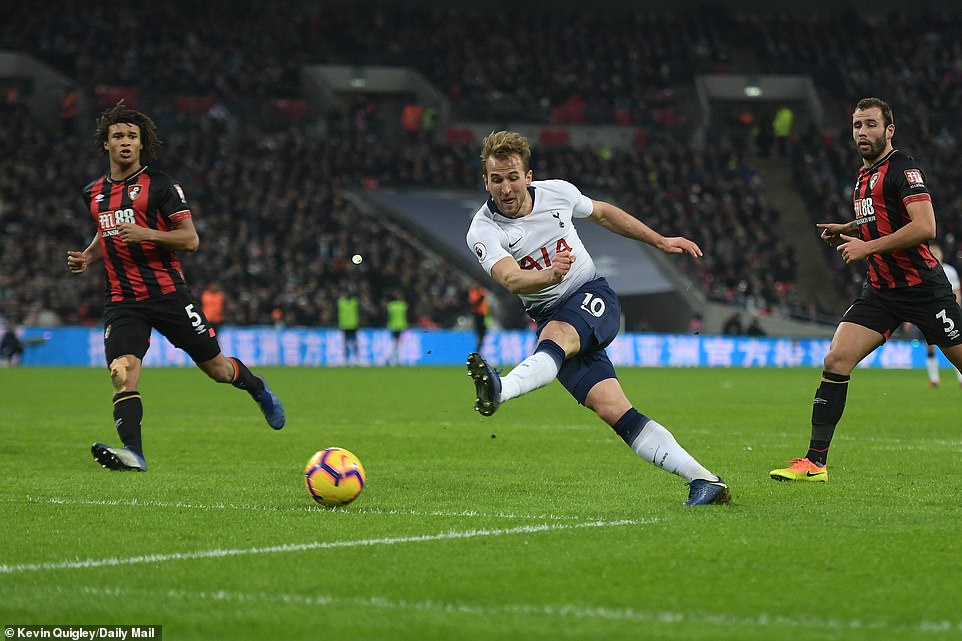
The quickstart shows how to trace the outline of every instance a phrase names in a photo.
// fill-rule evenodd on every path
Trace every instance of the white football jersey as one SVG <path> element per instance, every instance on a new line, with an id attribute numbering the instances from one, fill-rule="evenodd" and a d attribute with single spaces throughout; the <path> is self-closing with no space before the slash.
<path id="1" fill-rule="evenodd" d="M 517 219 L 505 217 L 498 212 L 491 198 L 474 215 L 466 237 L 467 243 L 489 276 L 494 265 L 508 255 L 516 260 L 522 269 L 548 269 L 557 252 L 568 249 L 575 258 L 570 270 L 561 282 L 536 293 L 519 295 L 527 310 L 533 315 L 540 314 L 598 275 L 593 261 L 583 244 L 573 224 L 573 218 L 585 218 L 593 212 L 593 203 L 573 185 L 563 180 L 532 181 L 529 191 L 532 202 L 532 211 L 527 215 Z"/>

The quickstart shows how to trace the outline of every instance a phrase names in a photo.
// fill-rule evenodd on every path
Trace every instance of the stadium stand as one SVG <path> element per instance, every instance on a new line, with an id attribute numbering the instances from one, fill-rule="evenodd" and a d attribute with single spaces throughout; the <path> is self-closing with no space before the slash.
<path id="1" fill-rule="evenodd" d="M 167 133 L 164 157 L 181 160 L 167 171 L 181 180 L 191 199 L 203 245 L 199 254 L 182 257 L 188 281 L 199 291 L 209 281 L 219 281 L 228 293 L 226 316 L 229 324 L 333 325 L 334 317 L 330 303 L 344 287 L 355 287 L 364 293 L 362 314 L 367 327 L 382 324 L 382 303 L 392 289 L 403 283 L 421 324 L 453 326 L 469 282 L 443 269 L 401 234 L 357 208 L 342 192 L 340 182 L 361 179 L 349 141 L 329 138 L 311 140 L 296 132 L 261 133 L 249 139 L 242 136 L 228 141 L 225 134 L 213 134 L 207 116 L 174 116 L 161 127 Z M 0 195 L 4 233 L 0 241 L 0 315 L 30 324 L 97 323 L 103 298 L 101 281 L 96 278 L 65 278 L 62 259 L 67 249 L 87 246 L 94 227 L 80 202 L 79 189 L 104 170 L 97 156 L 80 144 L 65 144 L 36 125 L 22 105 L 0 105 Z M 349 260 L 357 252 L 366 256 L 363 265 L 355 266 Z"/>
<path id="2" fill-rule="evenodd" d="M 894 11 L 887 19 L 884 39 L 873 20 L 838 7 L 807 15 L 743 12 L 716 7 L 692 12 L 617 8 L 598 13 L 561 9 L 548 21 L 525 15 L 520 22 L 480 9 L 358 4 L 327 11 L 317 3 L 158 3 L 118 8 L 78 2 L 57 2 L 57 20 L 14 4 L 0 7 L 0 48 L 30 54 L 70 78 L 97 109 L 123 98 L 153 115 L 167 141 L 159 165 L 183 182 L 197 210 L 204 251 L 185 260 L 188 279 L 198 289 L 216 279 L 229 291 L 227 317 L 238 324 L 334 324 L 331 298 L 346 286 L 358 287 L 370 297 L 365 321 L 380 326 L 380 301 L 396 284 L 403 284 L 423 325 L 457 323 L 469 279 L 443 267 L 443 259 L 351 201 L 351 191 L 389 187 L 478 189 L 477 143 L 469 122 L 530 122 L 542 127 L 534 157 L 536 177 L 568 177 L 590 192 L 607 195 L 657 228 L 692 236 L 707 251 L 704 261 L 679 260 L 678 266 L 712 300 L 781 317 L 834 317 L 838 309 L 816 309 L 798 289 L 799 262 L 814 260 L 777 232 L 780 214 L 770 204 L 758 165 L 785 162 L 813 220 L 848 217 L 847 187 L 857 165 L 848 140 L 846 105 L 867 92 L 886 96 L 895 107 L 900 143 L 928 167 L 948 261 L 959 263 L 962 217 L 955 119 L 962 96 L 958 16 L 944 10 L 919 33 L 916 15 Z M 90 120 L 75 119 L 77 128 L 67 137 L 36 123 L 16 92 L 7 92 L 0 106 L 0 175 L 0 315 L 22 321 L 98 322 L 102 297 L 96 279 L 65 279 L 60 259 L 67 247 L 85 246 L 91 230 L 76 193 L 103 168 L 86 146 Z M 769 157 L 766 108 L 733 110 L 729 122 L 712 121 L 701 144 L 689 87 L 697 73 L 809 73 L 829 99 L 824 130 L 805 120 L 786 159 Z M 397 116 L 381 95 L 357 93 L 322 115 L 312 110 L 299 77 L 302 66 L 317 63 L 408 65 L 438 86 L 452 108 L 449 119 L 411 139 L 395 138 Z M 630 144 L 616 149 L 573 144 L 569 131 L 591 125 L 623 126 Z M 845 299 L 860 285 L 861 266 L 846 268 L 826 248 L 817 257 L 821 270 Z M 345 260 L 361 247 L 371 247 L 361 270 L 350 268 Z M 117 54 L 116 42 L 137 42 Z M 876 60 L 870 74 L 858 61 Z M 871 37 L 845 37 L 854 28 Z M 497 56 L 498 73 L 487 64 Z"/>

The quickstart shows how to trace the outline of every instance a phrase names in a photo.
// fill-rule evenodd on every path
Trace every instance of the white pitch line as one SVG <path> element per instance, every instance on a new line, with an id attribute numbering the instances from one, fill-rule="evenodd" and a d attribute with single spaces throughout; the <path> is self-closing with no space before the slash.
<path id="1" fill-rule="evenodd" d="M 487 513 L 473 510 L 463 511 L 422 511 L 393 508 L 389 509 L 370 507 L 357 507 L 351 506 L 339 510 L 344 511 L 372 514 L 401 515 L 408 516 L 467 517 L 506 519 L 565 521 L 584 521 L 591 520 L 602 521 L 603 517 L 591 517 L 568 515 L 540 514 L 536 515 L 530 514 L 519 514 L 499 512 L 495 513 Z M 312 511 L 326 511 L 326 508 L 312 508 Z"/>
<path id="2" fill-rule="evenodd" d="M 211 510 L 231 510 L 281 512 L 307 512 L 398 515 L 409 516 L 467 517 L 528 520 L 573 521 L 589 520 L 583 516 L 541 514 L 487 513 L 479 511 L 424 511 L 352 506 L 341 508 L 325 508 L 310 504 L 302 507 L 287 507 L 222 503 L 205 504 L 178 502 L 148 501 L 137 499 L 75 499 L 60 497 L 38 497 L 27 495 L 22 498 L 27 503 L 42 504 L 123 507 L 136 507 Z M 3 502 L 19 502 L 18 498 L 12 497 Z M 600 516 L 593 520 L 603 520 Z"/>
<path id="3" fill-rule="evenodd" d="M 135 590 L 116 588 L 85 587 L 78 590 L 85 595 L 115 599 L 142 598 L 155 602 L 159 598 L 197 603 L 201 601 L 247 603 L 276 603 L 284 605 L 315 607 L 320 606 L 356 607 L 363 610 L 376 609 L 404 612 L 416 611 L 450 615 L 454 614 L 479 616 L 487 620 L 507 615 L 545 617 L 561 619 L 592 619 L 616 622 L 649 623 L 671 625 L 695 623 L 722 628 L 779 628 L 848 631 L 882 631 L 892 633 L 907 633 L 954 634 L 962 632 L 962 621 L 943 620 L 937 621 L 925 619 L 910 623 L 894 623 L 873 619 L 825 619 L 817 617 L 773 615 L 762 613 L 751 616 L 738 616 L 691 611 L 649 611 L 626 607 L 596 607 L 572 604 L 546 605 L 513 604 L 503 605 L 482 605 L 424 600 L 416 601 L 387 599 L 382 597 L 344 597 L 320 594 L 316 595 L 264 593 L 243 593 L 223 591 Z M 75 595 L 78 589 L 71 587 L 68 592 Z M 67 588 L 59 587 L 53 591 L 62 592 Z"/>
<path id="4" fill-rule="evenodd" d="M 947 447 L 954 448 L 962 448 L 962 440 L 919 437 L 921 438 L 908 438 L 877 436 L 873 435 L 848 433 L 836 435 L 833 440 L 874 445 L 906 447 L 914 447 L 921 449 L 941 450 Z M 753 429 L 744 429 L 733 433 L 743 439 L 751 439 L 755 442 L 783 442 L 786 438 L 797 437 L 797 432 L 782 431 L 776 432 L 764 432 Z M 699 427 L 685 427 L 684 432 L 692 434 L 715 434 L 717 430 Z"/>
<path id="5" fill-rule="evenodd" d="M 28 503 L 40 504 L 91 506 L 124 507 L 169 508 L 196 510 L 242 510 L 246 511 L 295 512 L 302 512 L 316 511 L 317 507 L 309 504 L 303 507 L 289 507 L 245 505 L 226 503 L 216 503 L 206 504 L 198 503 L 154 501 L 138 499 L 77 499 L 61 497 L 38 497 L 27 495 L 23 499 Z M 16 498 L 9 501 L 14 502 Z"/>
<path id="6" fill-rule="evenodd" d="M 325 549 L 388 545 L 407 543 L 465 539 L 516 534 L 526 534 L 593 527 L 614 527 L 618 526 L 656 523 L 658 519 L 639 520 L 596 521 L 571 524 L 544 524 L 502 529 L 479 529 L 463 531 L 453 531 L 417 536 L 307 543 L 248 548 L 218 549 L 127 557 L 114 557 L 28 564 L 0 565 L 0 574 L 16 574 L 48 570 L 62 570 L 107 567 L 176 561 L 309 551 Z"/>
<path id="7" fill-rule="evenodd" d="M 936 449 L 941 450 L 947 447 L 962 448 L 962 440 L 952 440 L 925 438 L 911 439 L 906 438 L 843 434 L 835 437 L 835 440 L 857 443 L 866 443 L 870 445 L 881 446 L 888 446 L 909 447 L 919 449 Z"/>

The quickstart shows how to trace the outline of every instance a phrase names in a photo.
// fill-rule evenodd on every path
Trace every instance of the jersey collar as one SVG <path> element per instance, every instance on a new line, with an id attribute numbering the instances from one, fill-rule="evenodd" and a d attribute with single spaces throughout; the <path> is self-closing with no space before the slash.
<path id="1" fill-rule="evenodd" d="M 121 180 L 115 180 L 110 177 L 109 170 L 105 177 L 108 183 L 119 184 L 127 182 L 137 177 L 143 173 L 148 167 L 147 165 L 144 165 L 136 172 L 125 178 Z"/>
<path id="2" fill-rule="evenodd" d="M 864 167 L 860 168 L 860 173 L 870 173 L 876 170 L 880 166 L 889 160 L 898 150 L 893 148 L 889 153 L 884 156 L 872 165 L 868 167 Z"/>

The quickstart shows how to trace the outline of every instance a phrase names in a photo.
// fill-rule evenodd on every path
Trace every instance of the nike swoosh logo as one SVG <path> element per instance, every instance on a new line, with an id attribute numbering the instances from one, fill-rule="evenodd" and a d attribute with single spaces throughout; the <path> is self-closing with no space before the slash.
<path id="1" fill-rule="evenodd" d="M 518 244 L 520 241 L 521 243 L 521 239 L 519 239 L 512 243 L 509 242 L 508 247 L 511 248 Z"/>
<path id="2" fill-rule="evenodd" d="M 824 471 L 814 472 L 814 473 L 810 470 L 806 471 L 806 477 L 812 477 L 824 474 Z"/>

